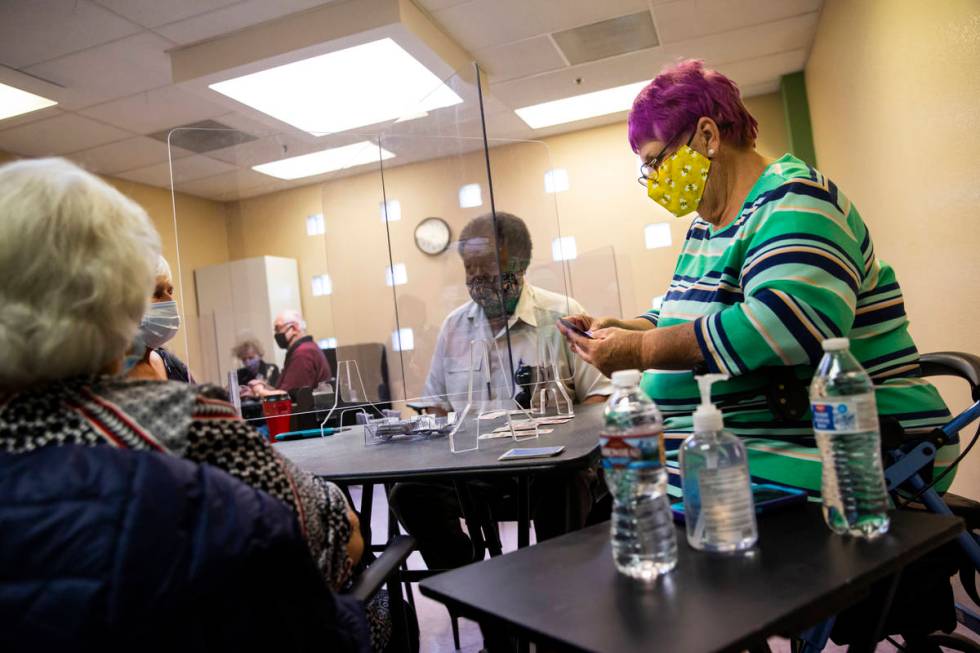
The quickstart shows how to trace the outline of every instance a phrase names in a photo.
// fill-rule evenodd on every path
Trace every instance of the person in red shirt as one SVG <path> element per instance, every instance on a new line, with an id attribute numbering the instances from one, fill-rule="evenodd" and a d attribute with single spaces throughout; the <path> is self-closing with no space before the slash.
<path id="1" fill-rule="evenodd" d="M 249 386 L 253 394 L 262 397 L 302 388 L 315 388 L 322 382 L 330 382 L 332 378 L 332 371 L 329 363 L 312 336 L 306 333 L 306 324 L 299 312 L 291 309 L 281 312 L 274 321 L 274 336 L 278 346 L 288 351 L 278 383 L 274 388 L 260 380 L 250 381 Z"/>

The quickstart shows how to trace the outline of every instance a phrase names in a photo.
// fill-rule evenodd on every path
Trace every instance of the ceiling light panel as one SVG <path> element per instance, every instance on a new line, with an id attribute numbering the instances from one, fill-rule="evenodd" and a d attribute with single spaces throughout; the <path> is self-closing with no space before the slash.
<path id="1" fill-rule="evenodd" d="M 0 120 L 28 113 L 53 106 L 57 104 L 57 102 L 2 83 L 0 83 Z"/>
<path id="2" fill-rule="evenodd" d="M 314 135 L 336 133 L 462 103 L 462 99 L 440 79 L 389 37 L 357 46 L 284 65 L 210 85 L 212 89 L 274 118 Z"/>
<path id="3" fill-rule="evenodd" d="M 252 167 L 255 171 L 284 180 L 292 180 L 326 173 L 393 158 L 395 154 L 369 141 L 363 141 L 352 144 L 279 160 L 258 165 Z"/>
<path id="4" fill-rule="evenodd" d="M 649 82 L 643 81 L 626 85 L 524 107 L 515 110 L 518 116 L 533 129 L 538 129 L 629 110 L 636 96 Z"/>

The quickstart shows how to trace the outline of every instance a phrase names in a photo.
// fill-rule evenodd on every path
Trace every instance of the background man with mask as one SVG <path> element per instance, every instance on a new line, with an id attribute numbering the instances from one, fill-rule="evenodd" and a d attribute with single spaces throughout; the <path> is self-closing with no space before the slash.
<path id="1" fill-rule="evenodd" d="M 262 380 L 253 380 L 248 385 L 254 394 L 261 397 L 302 388 L 316 388 L 320 382 L 329 382 L 332 378 L 332 371 L 329 363 L 312 336 L 305 333 L 306 323 L 298 311 L 292 309 L 281 312 L 274 320 L 274 335 L 277 346 L 288 351 L 281 374 L 275 389 Z"/>
<path id="2" fill-rule="evenodd" d="M 502 371 L 495 355 L 491 352 L 492 385 L 497 396 L 511 396 L 511 379 L 520 365 L 539 366 L 539 339 L 548 339 L 570 397 L 580 403 L 600 403 L 613 391 L 610 383 L 599 371 L 572 355 L 554 325 L 567 308 L 575 312 L 578 302 L 526 283 L 525 274 L 531 259 L 532 242 L 525 222 L 512 214 L 496 212 L 496 222 L 490 214 L 473 219 L 461 232 L 458 250 L 465 267 L 467 287 L 472 300 L 453 311 L 442 325 L 425 388 L 426 400 L 437 402 L 443 410 L 460 410 L 466 405 L 470 363 L 470 342 L 484 340 L 497 343 L 504 366 L 514 366 Z M 389 496 L 389 505 L 408 532 L 416 538 L 422 555 L 429 569 L 451 569 L 474 561 L 471 542 L 460 526 L 461 512 L 452 482 L 397 483 Z M 565 491 L 569 490 L 573 529 L 584 525 L 592 506 L 595 469 L 572 474 L 540 474 L 532 480 L 532 515 L 538 542 L 562 534 L 565 528 Z M 492 479 L 468 483 L 479 504 L 489 505 L 498 519 L 516 508 L 514 482 L 510 479 Z M 483 629 L 489 650 L 500 644 L 497 633 Z M 508 327 L 512 356 L 507 355 Z"/>

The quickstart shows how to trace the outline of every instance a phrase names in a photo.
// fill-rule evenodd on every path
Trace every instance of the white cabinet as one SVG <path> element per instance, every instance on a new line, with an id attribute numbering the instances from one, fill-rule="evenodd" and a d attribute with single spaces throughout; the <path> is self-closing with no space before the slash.
<path id="1" fill-rule="evenodd" d="M 256 338 L 265 349 L 265 360 L 283 366 L 285 352 L 276 346 L 273 334 L 273 321 L 278 313 L 287 309 L 302 310 L 297 263 L 295 259 L 265 256 L 225 263 L 196 269 L 194 274 L 197 293 L 200 343 L 203 361 L 194 369 L 202 378 L 197 380 L 223 385 L 227 384 L 228 372 L 236 370 L 240 363 L 231 353 L 231 349 L 246 336 Z"/>

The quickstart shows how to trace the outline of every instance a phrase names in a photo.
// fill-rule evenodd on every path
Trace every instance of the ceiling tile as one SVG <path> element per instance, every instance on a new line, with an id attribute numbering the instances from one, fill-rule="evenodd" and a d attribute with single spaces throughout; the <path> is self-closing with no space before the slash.
<path id="1" fill-rule="evenodd" d="M 63 97 L 55 97 L 66 109 L 73 110 L 171 84 L 170 61 L 166 50 L 174 45 L 171 41 L 150 32 L 142 33 L 27 68 L 25 72 L 36 75 L 65 87 Z"/>
<path id="2" fill-rule="evenodd" d="M 718 71 L 729 77 L 738 85 L 747 87 L 780 79 L 783 75 L 802 70 L 805 66 L 808 50 L 801 49 L 776 54 L 719 65 Z"/>
<path id="3" fill-rule="evenodd" d="M 564 67 L 566 64 L 552 41 L 547 35 L 493 47 L 473 53 L 477 60 L 486 71 L 490 81 L 502 81 L 536 74 Z"/>
<path id="4" fill-rule="evenodd" d="M 217 200 L 221 200 L 237 198 L 244 192 L 269 186 L 270 177 L 250 170 L 246 169 L 211 176 L 177 184 L 177 190 L 194 195 L 206 197 Z"/>
<path id="5" fill-rule="evenodd" d="M 417 3 L 427 11 L 432 12 L 448 8 L 473 1 L 474 0 L 421 0 Z"/>
<path id="6" fill-rule="evenodd" d="M 11 68 L 21 68 L 140 32 L 140 27 L 87 0 L 3 0 L 0 4 L 0 63 Z"/>
<path id="7" fill-rule="evenodd" d="M 716 67 L 725 63 L 757 58 L 763 56 L 802 49 L 809 49 L 820 13 L 814 12 L 760 25 L 756 25 L 666 45 L 659 52 L 667 55 L 671 61 L 692 57 L 704 60 L 709 67 Z"/>
<path id="8" fill-rule="evenodd" d="M 208 101 L 196 93 L 176 86 L 166 86 L 81 110 L 82 114 L 137 133 L 146 134 L 221 115 L 228 109 Z"/>
<path id="9" fill-rule="evenodd" d="M 639 51 L 613 58 L 561 69 L 531 77 L 491 84 L 491 94 L 512 109 L 558 99 L 592 92 L 649 79 L 665 64 L 671 61 L 670 55 L 664 54 L 660 48 Z"/>
<path id="10" fill-rule="evenodd" d="M 119 172 L 141 168 L 169 161 L 167 144 L 142 136 L 132 138 L 84 150 L 70 154 L 69 158 L 91 171 L 106 174 L 114 174 Z M 172 156 L 177 159 L 189 156 L 191 153 L 179 148 L 173 148 Z"/>
<path id="11" fill-rule="evenodd" d="M 246 0 L 236 4 L 180 21 L 156 28 L 155 31 L 180 44 L 188 44 L 212 38 L 216 36 L 271 20 L 283 16 L 315 7 L 335 0 L 278 0 L 274 2 L 267 0 Z"/>
<path id="12" fill-rule="evenodd" d="M 215 118 L 216 120 L 250 135 L 261 137 L 283 132 L 283 127 L 281 123 L 277 124 L 270 118 L 266 118 L 246 116 L 240 113 L 225 113 Z"/>
<path id="13" fill-rule="evenodd" d="M 54 117 L 65 113 L 56 106 L 47 107 L 47 108 L 16 116 L 2 120 L 0 120 L 0 130 L 37 121 L 43 119 Z"/>
<path id="14" fill-rule="evenodd" d="M 433 12 L 434 19 L 463 46 L 472 52 L 498 45 L 583 25 L 649 9 L 646 0 L 605 0 L 599 3 L 592 0 L 538 0 L 532 3 L 525 0 L 474 0 L 469 2 Z"/>
<path id="15" fill-rule="evenodd" d="M 195 16 L 236 3 L 240 0 L 95 0 L 101 5 L 140 25 L 151 28 Z"/>
<path id="16" fill-rule="evenodd" d="M 819 11 L 823 0 L 782 0 L 776 3 L 769 0 L 678 0 L 674 2 L 657 5 L 654 9 L 654 20 L 662 44 L 673 43 L 710 34 L 714 34 L 752 25 L 756 25 L 797 15 Z"/>
<path id="17" fill-rule="evenodd" d="M 275 134 L 247 143 L 210 152 L 207 155 L 237 166 L 247 168 L 256 165 L 324 149 L 330 146 L 312 142 L 307 138 L 286 134 Z"/>
<path id="18" fill-rule="evenodd" d="M 200 155 L 194 155 L 178 159 L 173 162 L 173 177 L 176 184 L 228 172 L 234 170 L 234 166 Z M 170 188 L 170 162 L 165 162 L 124 172 L 116 176 L 122 178 L 164 188 Z"/>
<path id="19" fill-rule="evenodd" d="M 26 156 L 41 156 L 63 154 L 90 148 L 129 137 L 129 133 L 78 115 L 66 113 L 55 117 L 0 131 L 0 149 Z"/>

